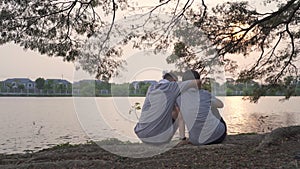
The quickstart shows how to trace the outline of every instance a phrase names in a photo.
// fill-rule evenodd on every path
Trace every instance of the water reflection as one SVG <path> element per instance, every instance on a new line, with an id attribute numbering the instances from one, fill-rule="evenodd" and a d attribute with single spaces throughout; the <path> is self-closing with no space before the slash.
<path id="1" fill-rule="evenodd" d="M 0 100 L 0 153 L 13 153 L 26 151 L 37 150 L 59 144 L 68 142 L 73 143 L 83 143 L 90 139 L 97 140 L 101 140 L 109 138 L 117 138 L 123 141 L 139 142 L 134 133 L 133 128 L 137 121 L 136 115 L 129 112 L 130 107 L 137 102 L 143 103 L 144 98 L 81 98 L 79 107 L 81 114 L 79 121 L 75 112 L 73 98 L 9 98 L 1 97 Z M 300 111 L 299 109 L 300 97 L 292 98 L 288 101 L 284 102 L 279 102 L 280 97 L 265 97 L 259 100 L 258 104 L 249 103 L 248 101 L 243 101 L 241 97 L 222 97 L 225 106 L 220 112 L 227 123 L 229 134 L 246 133 L 254 132 L 259 133 L 267 132 L 278 127 L 294 125 L 300 125 Z"/>
<path id="2" fill-rule="evenodd" d="M 299 98 L 292 98 L 291 100 L 284 102 L 279 102 L 279 97 L 265 97 L 260 99 L 259 103 L 249 103 L 249 101 L 245 101 L 240 97 L 227 97 L 223 100 L 225 104 L 224 110 L 222 112 L 225 119 L 228 125 L 228 134 L 249 133 L 262 133 L 269 132 L 276 128 L 281 127 L 296 125 L 300 125 L 300 113 L 298 108 Z"/>

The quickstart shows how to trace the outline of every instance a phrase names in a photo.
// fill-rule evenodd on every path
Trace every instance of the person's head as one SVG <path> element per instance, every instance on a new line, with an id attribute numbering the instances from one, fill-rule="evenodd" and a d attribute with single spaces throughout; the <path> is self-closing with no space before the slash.
<path id="1" fill-rule="evenodd" d="M 182 82 L 183 81 L 191 80 L 200 79 L 200 75 L 197 71 L 193 70 L 188 70 L 183 74 L 182 78 Z"/>
<path id="2" fill-rule="evenodd" d="M 165 79 L 171 82 L 172 81 L 178 81 L 178 77 L 173 73 L 169 72 L 170 73 L 167 73 L 163 75 L 163 79 Z"/>

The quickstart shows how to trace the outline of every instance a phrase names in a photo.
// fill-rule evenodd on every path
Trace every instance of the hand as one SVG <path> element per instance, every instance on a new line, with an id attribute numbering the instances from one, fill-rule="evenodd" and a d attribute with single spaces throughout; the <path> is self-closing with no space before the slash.
<path id="1" fill-rule="evenodd" d="M 179 139 L 181 140 L 177 145 L 177 146 L 181 146 L 185 145 L 192 144 L 188 139 L 188 138 L 185 137 L 185 140 Z"/>

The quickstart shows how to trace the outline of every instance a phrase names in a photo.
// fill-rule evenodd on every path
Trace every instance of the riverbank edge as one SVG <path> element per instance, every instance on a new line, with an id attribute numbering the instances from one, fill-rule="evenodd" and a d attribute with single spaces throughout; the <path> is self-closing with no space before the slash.
<path id="1" fill-rule="evenodd" d="M 147 158 L 131 158 L 118 155 L 110 152 L 100 147 L 101 142 L 89 142 L 83 144 L 71 144 L 67 143 L 57 145 L 51 148 L 44 149 L 37 152 L 17 154 L 0 154 L 0 168 L 77 168 L 151 168 L 155 167 L 164 168 L 275 168 L 285 168 L 294 169 L 299 167 L 300 162 L 298 158 L 300 151 L 300 126 L 291 126 L 273 130 L 271 133 L 263 134 L 249 133 L 233 135 L 229 135 L 223 143 L 214 145 L 195 146 L 181 142 L 174 147 L 167 151 Z M 101 143 L 113 147 L 118 147 L 115 145 L 121 145 L 125 146 L 132 145 L 142 145 L 138 143 L 123 142 L 113 138 L 105 140 Z"/>

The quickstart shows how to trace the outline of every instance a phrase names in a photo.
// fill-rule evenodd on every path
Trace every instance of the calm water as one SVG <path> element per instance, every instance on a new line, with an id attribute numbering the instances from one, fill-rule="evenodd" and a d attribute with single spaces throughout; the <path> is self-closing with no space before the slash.
<path id="1" fill-rule="evenodd" d="M 89 140 L 100 140 L 113 137 L 125 141 L 139 142 L 132 130 L 139 115 L 138 111 L 129 113 L 130 107 L 136 102 L 142 103 L 145 98 L 52 98 L 2 97 L 0 97 L 0 136 L 0 153 L 10 153 L 23 152 L 27 150 L 38 150 L 49 147 L 54 145 L 68 142 L 73 143 L 83 143 Z M 278 127 L 294 125 L 300 125 L 300 108 L 299 110 L 300 97 L 290 99 L 289 101 L 281 102 L 278 100 L 282 97 L 266 97 L 261 99 L 258 104 L 249 103 L 249 101 L 243 101 L 241 97 L 222 97 L 226 107 L 220 111 L 226 122 L 227 122 L 229 134 L 256 132 L 260 133 L 267 132 Z"/>

